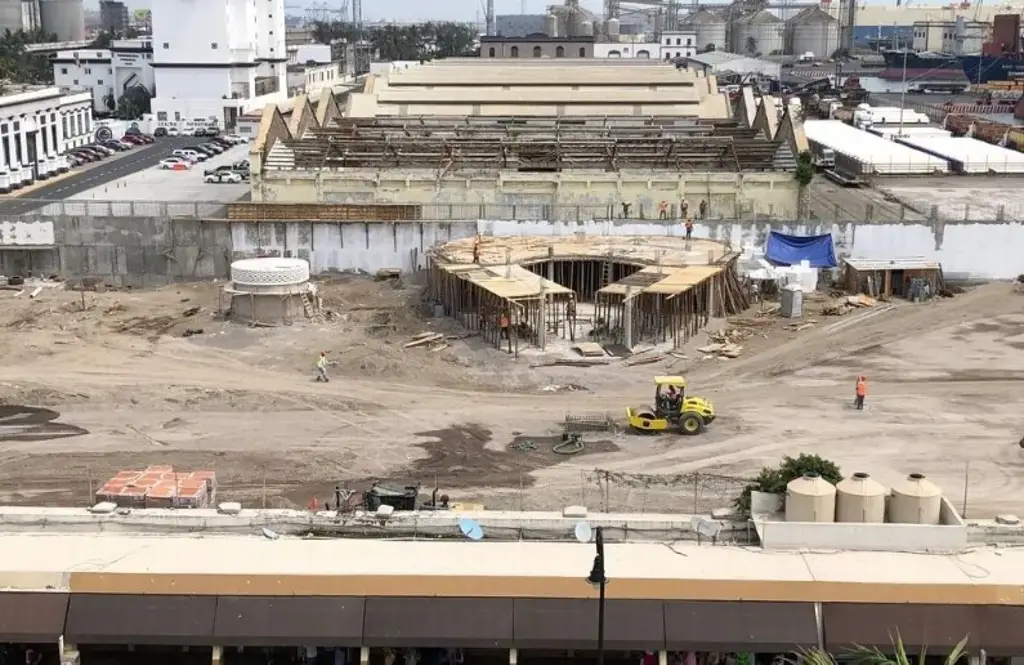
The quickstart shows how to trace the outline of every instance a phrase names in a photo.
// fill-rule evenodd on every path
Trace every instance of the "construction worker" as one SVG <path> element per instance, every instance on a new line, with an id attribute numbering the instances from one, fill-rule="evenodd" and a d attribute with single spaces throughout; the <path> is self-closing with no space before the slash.
<path id="1" fill-rule="evenodd" d="M 472 250 L 472 264 L 480 264 L 481 242 L 481 238 L 479 233 L 477 233 L 474 238 Z"/>
<path id="2" fill-rule="evenodd" d="M 667 215 L 668 205 L 667 201 L 663 200 L 658 204 L 658 209 L 659 219 L 663 220 L 667 219 Z"/>
<path id="3" fill-rule="evenodd" d="M 566 320 L 570 337 L 570 340 L 575 341 L 575 328 L 577 313 L 577 306 L 574 294 L 570 294 L 565 308 Z"/>
<path id="4" fill-rule="evenodd" d="M 509 339 L 509 331 L 510 319 L 507 310 L 502 310 L 499 317 L 500 339 Z"/>
<path id="5" fill-rule="evenodd" d="M 316 380 L 318 382 L 329 382 L 329 379 L 327 375 L 327 369 L 328 363 L 326 351 L 322 351 L 320 354 L 316 364 L 317 373 Z"/>
<path id="6" fill-rule="evenodd" d="M 628 219 L 630 215 L 631 204 L 624 201 L 621 203 L 622 211 L 622 219 Z"/>
<path id="7" fill-rule="evenodd" d="M 685 219 L 688 215 L 689 205 L 687 199 L 683 198 L 680 203 L 680 216 Z"/>
<path id="8" fill-rule="evenodd" d="M 698 207 L 699 214 L 699 218 L 706 219 L 707 214 L 708 204 L 706 199 L 702 199 L 699 204 L 699 209 Z"/>
<path id="9" fill-rule="evenodd" d="M 855 392 L 855 408 L 858 410 L 863 410 L 866 396 L 867 394 L 867 380 L 865 375 L 857 376 Z"/>
<path id="10" fill-rule="evenodd" d="M 685 237 L 687 241 L 691 240 L 694 226 L 692 217 L 687 217 L 684 225 L 685 231 Z"/>

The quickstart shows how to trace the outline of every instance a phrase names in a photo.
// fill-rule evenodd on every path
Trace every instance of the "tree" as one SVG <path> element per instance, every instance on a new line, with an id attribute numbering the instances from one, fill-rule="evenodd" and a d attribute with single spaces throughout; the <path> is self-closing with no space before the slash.
<path id="1" fill-rule="evenodd" d="M 752 54 L 756 53 L 757 49 L 757 43 L 756 39 L 752 36 L 748 36 L 745 43 L 746 50 L 748 54 Z"/>
<path id="2" fill-rule="evenodd" d="M 797 157 L 797 167 L 794 176 L 798 184 L 798 219 L 806 219 L 809 215 L 809 187 L 813 180 L 815 174 L 812 154 L 808 151 L 803 151 Z"/>
<path id="3" fill-rule="evenodd" d="M 816 473 L 828 482 L 835 484 L 841 481 L 842 477 L 839 467 L 833 462 L 816 455 L 802 454 L 797 457 L 785 456 L 778 467 L 763 467 L 759 474 L 752 483 L 748 484 L 733 504 L 745 515 L 749 515 L 750 511 L 751 492 L 755 491 L 776 494 L 785 493 L 789 482 L 808 473 Z M 824 665 L 807 663 L 806 665 Z"/>
<path id="4" fill-rule="evenodd" d="M 926 650 L 922 650 L 917 659 L 912 659 L 906 651 L 898 630 L 892 639 L 893 655 L 886 654 L 876 647 L 855 646 L 843 651 L 838 659 L 834 655 L 819 649 L 807 649 L 801 650 L 785 660 L 787 665 L 836 665 L 840 661 L 854 665 L 926 665 Z M 956 665 L 967 657 L 966 646 L 969 639 L 969 634 L 959 642 L 944 659 L 943 665 Z"/>
<path id="5" fill-rule="evenodd" d="M 716 45 L 713 43 L 708 43 L 704 48 L 702 52 L 707 53 L 716 51 Z"/>
<path id="6" fill-rule="evenodd" d="M 117 118 L 125 120 L 133 120 L 140 119 L 144 113 L 150 113 L 150 108 L 151 96 L 148 90 L 142 85 L 138 85 L 127 88 L 124 92 L 118 99 L 115 114 Z"/>
<path id="7" fill-rule="evenodd" d="M 391 24 L 363 29 L 346 22 L 314 22 L 313 38 L 322 43 L 329 43 L 335 39 L 344 39 L 353 43 L 365 40 L 382 60 L 426 60 L 473 55 L 475 47 L 476 31 L 472 25 L 452 22 L 432 22 L 400 26 Z"/>
<path id="8" fill-rule="evenodd" d="M 0 37 L 0 79 L 18 83 L 53 84 L 53 68 L 47 56 L 27 52 L 26 47 L 31 44 L 44 43 L 57 41 L 56 35 L 36 29 L 29 31 L 20 30 L 14 31 L 6 30 Z"/>

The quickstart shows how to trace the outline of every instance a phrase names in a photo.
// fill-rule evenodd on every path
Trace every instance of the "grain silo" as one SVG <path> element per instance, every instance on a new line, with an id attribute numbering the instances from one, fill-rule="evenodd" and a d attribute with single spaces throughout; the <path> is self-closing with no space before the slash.
<path id="1" fill-rule="evenodd" d="M 808 472 L 788 484 L 785 505 L 786 522 L 808 522 L 829 523 L 834 522 L 836 509 L 836 488 L 818 474 L 813 472 Z"/>
<path id="2" fill-rule="evenodd" d="M 926 479 L 923 474 L 912 473 L 905 479 L 893 485 L 891 498 L 889 506 L 889 522 L 894 523 L 932 525 L 940 525 L 941 499 L 941 490 L 935 485 Z"/>
<path id="3" fill-rule="evenodd" d="M 0 30 L 9 30 L 14 32 L 22 28 L 22 4 L 21 0 L 0 0 Z"/>
<path id="4" fill-rule="evenodd" d="M 866 473 L 858 472 L 838 483 L 836 487 L 836 521 L 848 523 L 883 523 L 885 519 L 885 505 L 887 492 L 885 487 L 873 479 Z"/>
<path id="5" fill-rule="evenodd" d="M 683 30 L 694 32 L 696 36 L 696 43 L 698 51 L 705 51 L 709 45 L 713 45 L 717 50 L 727 50 L 726 35 L 726 20 L 706 9 L 700 9 L 687 17 L 683 23 Z"/>
<path id="6" fill-rule="evenodd" d="M 620 34 L 620 30 L 621 26 L 619 19 L 612 18 L 607 21 L 606 26 L 606 34 L 610 37 L 616 37 Z"/>
<path id="7" fill-rule="evenodd" d="M 84 5 L 83 0 L 39 0 L 41 28 L 48 34 L 55 34 L 58 41 L 80 41 L 85 39 Z"/>
<path id="8" fill-rule="evenodd" d="M 553 38 L 558 36 L 558 17 L 554 14 L 548 14 L 545 18 L 545 32 L 547 36 Z"/>
<path id="9" fill-rule="evenodd" d="M 581 24 L 581 32 L 582 36 L 593 36 L 594 30 L 593 23 L 590 21 L 583 21 Z"/>
<path id="10" fill-rule="evenodd" d="M 788 32 L 789 54 L 800 55 L 809 52 L 818 58 L 827 58 L 839 48 L 839 24 L 834 18 L 818 7 L 812 7 L 806 9 L 795 16 L 789 23 Z"/>
<path id="11" fill-rule="evenodd" d="M 733 52 L 751 55 L 777 55 L 782 54 L 785 48 L 785 23 L 769 11 L 763 9 L 738 19 L 734 22 L 733 35 Z"/>

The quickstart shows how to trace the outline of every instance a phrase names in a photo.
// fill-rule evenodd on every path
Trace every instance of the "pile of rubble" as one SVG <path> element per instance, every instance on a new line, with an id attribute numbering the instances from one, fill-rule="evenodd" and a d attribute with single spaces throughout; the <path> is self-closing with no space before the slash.
<path id="1" fill-rule="evenodd" d="M 743 348 L 740 342 L 747 340 L 755 334 L 751 328 L 733 327 L 722 331 L 709 333 L 709 344 L 698 348 L 697 351 L 705 355 L 703 359 L 708 359 L 712 357 L 729 358 L 736 358 L 740 356 Z"/>

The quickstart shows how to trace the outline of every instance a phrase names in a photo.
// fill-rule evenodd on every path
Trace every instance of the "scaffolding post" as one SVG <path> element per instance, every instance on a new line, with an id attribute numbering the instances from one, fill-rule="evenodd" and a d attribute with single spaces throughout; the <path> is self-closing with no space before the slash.
<path id="1" fill-rule="evenodd" d="M 633 315 L 632 287 L 627 285 L 624 305 L 623 318 L 624 345 L 631 353 L 633 346 Z"/>
<path id="2" fill-rule="evenodd" d="M 547 322 L 548 304 L 548 298 L 546 284 L 543 280 L 540 283 L 540 306 L 541 310 L 539 314 L 539 323 L 537 335 L 538 345 L 542 352 L 546 347 Z"/>

